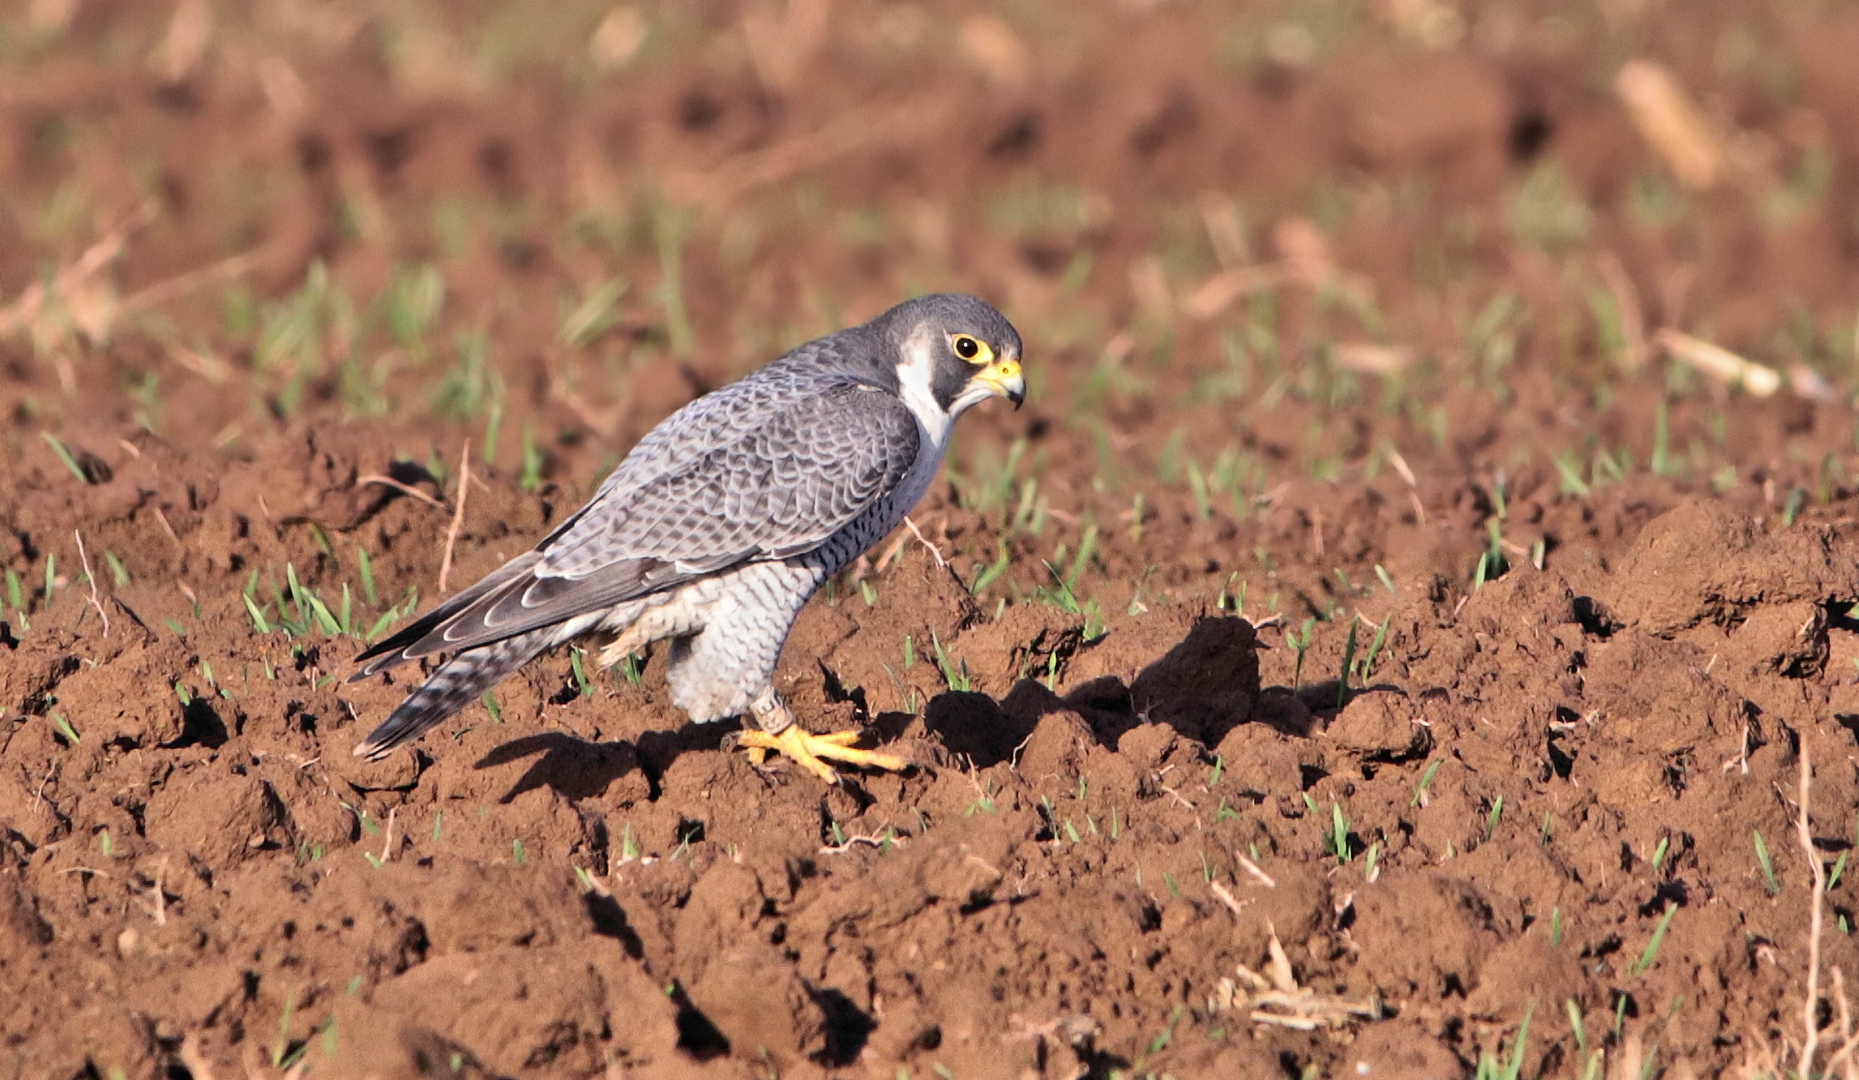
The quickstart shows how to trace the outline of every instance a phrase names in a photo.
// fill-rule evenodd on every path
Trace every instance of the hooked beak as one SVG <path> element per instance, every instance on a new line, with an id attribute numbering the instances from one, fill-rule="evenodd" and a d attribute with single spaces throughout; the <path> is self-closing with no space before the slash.
<path id="1" fill-rule="evenodd" d="M 1012 402 L 1016 410 L 1023 404 L 1025 397 L 1025 381 L 1019 361 L 1013 358 L 1003 358 L 988 366 L 976 376 L 977 380 L 988 387 L 993 394 L 1007 399 Z"/>

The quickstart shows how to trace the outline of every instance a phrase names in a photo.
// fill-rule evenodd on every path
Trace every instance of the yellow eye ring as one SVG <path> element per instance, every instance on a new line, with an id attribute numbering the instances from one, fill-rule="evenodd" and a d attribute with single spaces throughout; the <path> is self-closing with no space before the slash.
<path id="1" fill-rule="evenodd" d="M 960 334 L 952 336 L 951 345 L 953 350 L 959 358 L 976 366 L 983 366 L 993 361 L 993 350 L 987 345 L 971 335 Z"/>

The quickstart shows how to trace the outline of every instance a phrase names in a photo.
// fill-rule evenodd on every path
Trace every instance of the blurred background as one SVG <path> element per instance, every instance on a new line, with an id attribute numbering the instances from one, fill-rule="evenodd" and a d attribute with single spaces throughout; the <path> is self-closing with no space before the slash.
<path id="1" fill-rule="evenodd" d="M 583 490 L 643 431 L 676 406 L 799 343 L 927 290 L 975 291 L 1003 307 L 1029 340 L 1030 409 L 981 421 L 951 466 L 954 497 L 984 503 L 1013 476 L 1063 466 L 1028 505 L 1139 524 L 1158 504 L 1243 522 L 1295 485 L 1350 469 L 1505 474 L 1513 487 L 1589 491 L 1649 465 L 1681 486 L 1830 497 L 1850 446 L 1842 409 L 1807 443 L 1789 442 L 1853 389 L 1859 205 L 1845 164 L 1859 147 L 1859 13 L 1840 3 L 1491 2 L 928 4 L 850 0 L 549 6 L 277 0 L 250 4 L 33 1 L 8 5 L 0 39 L 0 337 L 12 463 L 61 468 L 33 426 L 106 447 L 128 423 L 179 445 L 257 461 L 276 440 L 331 421 L 391 434 L 394 455 L 439 464 L 467 436 L 487 468 Z M 1465 574 L 1485 542 L 1471 519 L 1467 536 L 1413 544 L 1413 568 Z M 1781 425 L 1723 409 L 1736 383 L 1786 398 Z M 1162 572 L 1173 586 L 1200 573 L 1191 558 Z"/>

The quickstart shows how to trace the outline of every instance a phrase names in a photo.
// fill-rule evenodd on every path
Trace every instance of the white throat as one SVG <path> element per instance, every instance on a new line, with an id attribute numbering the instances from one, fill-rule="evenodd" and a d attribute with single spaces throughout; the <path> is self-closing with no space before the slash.
<path id="1" fill-rule="evenodd" d="M 935 399 L 931 386 L 935 359 L 933 331 L 922 327 L 903 344 L 904 362 L 899 366 L 900 396 L 917 420 L 923 435 L 933 448 L 938 459 L 945 448 L 955 417 L 943 409 Z"/>

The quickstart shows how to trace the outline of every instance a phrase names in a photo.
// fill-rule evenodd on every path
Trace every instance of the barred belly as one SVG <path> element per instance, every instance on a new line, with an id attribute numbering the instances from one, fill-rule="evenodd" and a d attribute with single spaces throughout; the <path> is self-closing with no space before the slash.
<path id="1" fill-rule="evenodd" d="M 770 684 L 783 645 L 801 608 L 828 576 L 825 567 L 811 560 L 754 564 L 680 591 L 706 593 L 710 596 L 688 598 L 702 607 L 700 632 L 671 638 L 668 654 L 668 675 L 673 703 L 688 712 L 693 723 L 714 721 L 746 713 L 751 700 Z M 679 606 L 687 599 L 682 596 L 670 606 Z"/>

